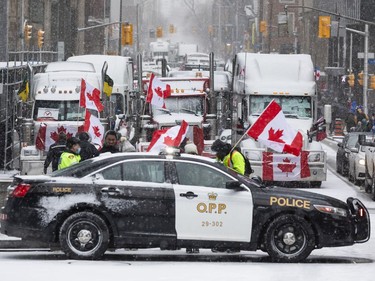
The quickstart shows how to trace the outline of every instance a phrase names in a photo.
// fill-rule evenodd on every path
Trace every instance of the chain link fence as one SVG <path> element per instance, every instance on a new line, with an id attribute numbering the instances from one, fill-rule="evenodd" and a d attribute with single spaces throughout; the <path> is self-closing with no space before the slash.
<path id="1" fill-rule="evenodd" d="M 9 59 L 5 62 L 0 62 L 0 170 L 4 173 L 8 170 L 19 170 L 21 143 L 21 137 L 22 103 L 17 94 L 24 80 L 30 78 L 29 68 L 28 65 L 32 65 L 32 70 L 34 74 L 42 71 L 48 62 L 57 61 L 57 52 L 47 51 L 36 51 L 34 52 L 9 52 Z"/>

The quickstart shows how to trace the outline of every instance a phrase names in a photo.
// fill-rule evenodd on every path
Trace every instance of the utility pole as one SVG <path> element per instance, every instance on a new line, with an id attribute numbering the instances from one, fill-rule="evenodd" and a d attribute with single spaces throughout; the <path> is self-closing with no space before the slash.
<path id="1" fill-rule="evenodd" d="M 359 23 L 363 23 L 365 26 L 365 31 L 363 32 L 364 31 L 355 30 L 350 28 L 346 28 L 346 30 L 352 32 L 357 33 L 363 36 L 364 36 L 364 56 L 363 87 L 363 103 L 364 111 L 367 115 L 368 113 L 367 97 L 368 85 L 368 45 L 369 29 L 369 25 L 375 26 L 375 23 L 347 16 L 316 8 L 299 5 L 285 5 L 284 8 L 287 13 L 287 8 L 304 8 L 313 10 L 325 13 L 326 14 L 336 16 L 340 18 L 343 18 L 351 20 Z"/>
<path id="2" fill-rule="evenodd" d="M 118 51 L 118 55 L 121 56 L 122 54 L 122 23 L 123 19 L 122 12 L 123 0 L 120 0 L 120 6 L 119 23 L 119 34 Z"/>

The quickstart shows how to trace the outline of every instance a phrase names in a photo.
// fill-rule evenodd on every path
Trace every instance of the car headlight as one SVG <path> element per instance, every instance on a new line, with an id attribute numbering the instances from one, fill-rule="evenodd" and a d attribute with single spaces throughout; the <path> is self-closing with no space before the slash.
<path id="1" fill-rule="evenodd" d="M 314 205 L 315 208 L 319 211 L 323 213 L 324 213 L 346 217 L 347 215 L 347 211 L 346 209 L 338 208 L 330 206 L 320 205 Z"/>
<path id="2" fill-rule="evenodd" d="M 359 165 L 363 165 L 364 167 L 365 163 L 365 159 L 359 159 L 358 163 Z"/>

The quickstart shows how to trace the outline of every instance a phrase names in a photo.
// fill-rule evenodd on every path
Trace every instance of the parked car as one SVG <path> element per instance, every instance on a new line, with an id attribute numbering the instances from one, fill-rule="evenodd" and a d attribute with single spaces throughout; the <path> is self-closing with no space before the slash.
<path id="1" fill-rule="evenodd" d="M 23 239 L 50 243 L 52 249 L 60 249 L 71 259 L 100 259 L 108 249 L 125 248 L 159 248 L 170 250 L 184 248 L 205 248 L 218 250 L 251 251 L 261 250 L 267 252 L 274 262 L 299 262 L 308 257 L 313 249 L 325 247 L 345 246 L 368 241 L 370 234 L 369 212 L 359 199 L 349 198 L 344 202 L 334 198 L 310 192 L 273 186 L 264 187 L 259 178 L 252 179 L 238 174 L 212 159 L 206 157 L 175 153 L 158 155 L 147 153 L 119 153 L 110 155 L 101 155 L 48 175 L 31 176 L 17 175 L 8 189 L 8 198 L 0 213 L 1 233 Z"/>
<path id="2" fill-rule="evenodd" d="M 365 179 L 365 171 L 366 173 L 365 164 L 365 153 L 367 149 L 373 146 L 373 139 L 374 137 L 372 133 L 363 133 L 358 135 L 358 140 L 354 147 L 349 149 L 348 158 L 349 165 L 348 178 L 351 181 L 355 184 L 358 185 L 363 183 Z M 362 141 L 360 140 L 362 136 Z"/>
<path id="3" fill-rule="evenodd" d="M 355 132 L 351 132 L 347 134 L 343 138 L 342 142 L 337 144 L 338 148 L 336 156 L 336 171 L 340 174 L 344 176 L 347 176 L 349 171 L 349 159 L 348 157 L 351 149 L 354 148 L 358 141 L 358 136 L 361 134 L 369 134 L 371 133 Z"/>

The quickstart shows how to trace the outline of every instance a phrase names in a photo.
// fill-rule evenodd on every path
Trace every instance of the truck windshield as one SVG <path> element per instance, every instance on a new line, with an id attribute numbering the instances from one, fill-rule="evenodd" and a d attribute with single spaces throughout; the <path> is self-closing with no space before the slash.
<path id="1" fill-rule="evenodd" d="M 33 119 L 37 121 L 49 120 L 54 121 L 83 121 L 85 113 L 83 109 L 79 107 L 79 100 L 69 101 L 56 101 L 40 100 L 36 100 L 33 113 Z"/>
<path id="2" fill-rule="evenodd" d="M 284 114 L 286 118 L 299 118 L 303 119 L 312 117 L 311 102 L 311 97 L 299 96 L 285 96 L 281 97 L 269 96 L 251 96 L 250 109 L 251 115 L 255 116 L 259 116 L 262 112 L 273 99 L 281 106 Z"/>
<path id="3" fill-rule="evenodd" d="M 157 108 L 153 107 L 153 114 L 156 115 L 175 113 L 184 113 L 193 114 L 198 116 L 203 114 L 204 104 L 204 97 L 202 96 L 194 96 L 196 97 L 188 96 L 184 97 L 178 96 L 180 97 L 170 97 L 166 99 L 165 100 L 166 110 L 161 110 Z"/>

